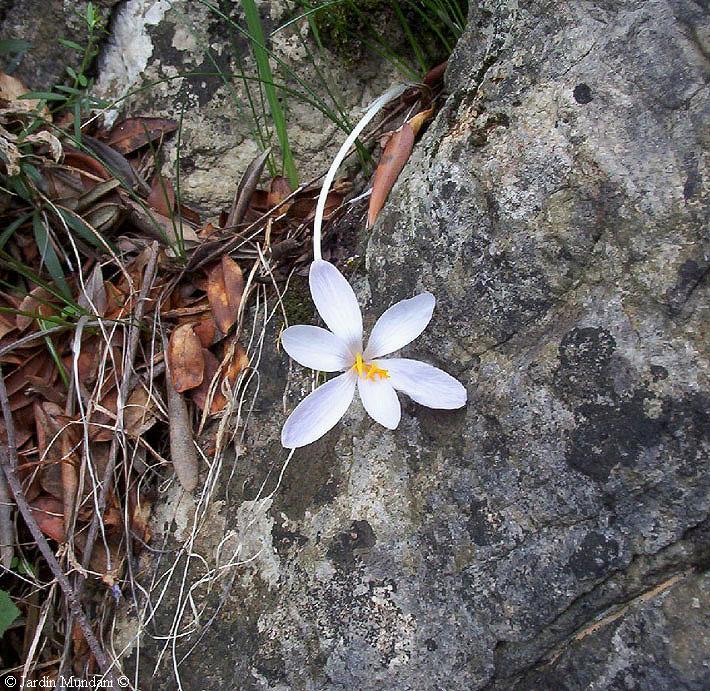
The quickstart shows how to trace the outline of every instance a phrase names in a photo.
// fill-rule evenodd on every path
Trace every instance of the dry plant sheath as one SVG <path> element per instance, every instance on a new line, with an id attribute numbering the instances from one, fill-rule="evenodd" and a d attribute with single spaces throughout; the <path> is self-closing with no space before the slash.
<path id="1" fill-rule="evenodd" d="M 166 359 L 166 394 L 169 418 L 169 430 L 171 461 L 177 477 L 184 489 L 188 492 L 192 492 L 197 486 L 199 465 L 192 430 L 192 422 L 185 398 L 175 389 L 167 358 Z M 164 349 L 167 353 L 167 342 L 164 338 Z"/>
<path id="2" fill-rule="evenodd" d="M 14 553 L 14 529 L 12 517 L 12 512 L 13 508 L 10 489 L 4 476 L 0 474 L 0 562 L 5 569 L 10 570 Z"/>

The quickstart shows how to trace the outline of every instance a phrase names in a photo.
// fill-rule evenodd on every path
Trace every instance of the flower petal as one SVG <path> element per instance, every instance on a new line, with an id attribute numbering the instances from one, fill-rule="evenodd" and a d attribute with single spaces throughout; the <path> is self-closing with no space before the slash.
<path id="1" fill-rule="evenodd" d="M 413 298 L 400 301 L 385 311 L 377 321 L 373 329 L 363 359 L 368 360 L 386 355 L 400 349 L 418 337 L 426 327 L 431 319 L 435 303 L 435 297 L 430 293 L 426 292 L 418 295 Z"/>
<path id="2" fill-rule="evenodd" d="M 377 422 L 390 429 L 394 429 L 398 426 L 401 416 L 401 405 L 393 387 L 387 379 L 374 380 L 363 378 L 358 378 L 358 391 L 364 407 L 368 414 Z"/>
<path id="3" fill-rule="evenodd" d="M 357 300 L 352 288 L 348 282 L 335 266 L 323 260 L 317 260 L 312 262 L 309 275 L 309 281 L 312 298 L 319 313 L 330 330 L 345 342 L 354 356 L 362 350 L 362 316 Z"/>
<path id="4" fill-rule="evenodd" d="M 354 396 L 356 374 L 350 370 L 345 373 L 328 381 L 310 394 L 296 407 L 287 420 L 282 430 L 281 440 L 284 447 L 291 449 L 302 447 L 315 441 L 331 430 L 346 412 Z"/>
<path id="5" fill-rule="evenodd" d="M 353 365 L 354 359 L 348 348 L 342 340 L 329 331 L 320 327 L 304 325 L 297 325 L 288 328 L 282 333 L 281 340 L 283 346 L 288 355 L 299 363 L 309 368 L 326 372 L 341 371 L 347 369 Z"/>
<path id="6" fill-rule="evenodd" d="M 467 400 L 467 392 L 463 385 L 450 375 L 443 371 L 426 363 L 415 360 L 399 358 L 391 358 L 376 362 L 377 366 L 387 370 L 390 376 L 389 382 L 395 389 L 404 393 L 416 402 L 428 407 L 438 409 L 455 409 L 464 406 Z"/>

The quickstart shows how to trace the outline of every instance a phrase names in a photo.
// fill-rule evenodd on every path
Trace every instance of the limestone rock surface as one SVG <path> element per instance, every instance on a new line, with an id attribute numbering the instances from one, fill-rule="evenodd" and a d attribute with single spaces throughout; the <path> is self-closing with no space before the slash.
<path id="1" fill-rule="evenodd" d="M 431 326 L 406 353 L 447 369 L 467 386 L 470 399 L 465 410 L 439 413 L 405 402 L 401 427 L 392 433 L 372 423 L 357 404 L 328 436 L 295 454 L 272 497 L 285 454 L 278 443 L 288 362 L 273 346 L 276 330 L 264 341 L 260 398 L 244 440 L 246 451 L 224 474 L 223 491 L 206 535 L 190 546 L 212 564 L 239 541 L 243 565 L 211 590 L 168 589 L 165 605 L 147 627 L 140 662 L 144 689 L 175 688 L 170 660 L 197 646 L 179 666 L 183 688 L 346 691 L 662 689 L 710 688 L 708 598 L 710 471 L 708 466 L 707 227 L 708 16 L 701 3 L 685 0 L 625 0 L 621 2 L 484 1 L 473 3 L 469 25 L 448 67 L 448 99 L 396 185 L 369 242 L 365 275 L 356 282 L 370 322 L 392 302 L 427 289 L 439 300 Z M 191 634 L 168 646 L 158 672 L 153 672 L 163 641 L 149 642 L 182 610 L 189 630 L 194 601 L 203 615 Z M 286 408 L 291 409 L 308 388 L 299 373 L 291 382 Z"/>
<path id="2" fill-rule="evenodd" d="M 245 18 L 239 2 L 194 2 L 190 0 L 127 0 L 115 11 L 107 44 L 100 57 L 97 93 L 110 101 L 120 99 L 121 114 L 163 116 L 182 121 L 179 155 L 181 188 L 184 198 L 203 212 L 216 213 L 231 204 L 239 179 L 250 162 L 263 151 L 262 144 L 270 141 L 277 150 L 278 141 L 272 130 L 258 82 L 250 44 L 243 32 Z M 318 108 L 333 111 L 341 121 L 354 118 L 396 78 L 396 71 L 384 60 L 359 61 L 356 68 L 317 48 L 303 21 L 275 30 L 304 11 L 297 3 L 256 0 L 264 32 L 269 37 L 272 77 L 277 85 L 285 85 L 289 91 L 278 93 L 287 118 L 289 139 L 301 182 L 307 182 L 327 168 L 345 134 Z M 164 173 L 174 179 L 178 152 L 176 138 L 168 144 Z M 117 108 L 109 118 L 119 117 Z"/>

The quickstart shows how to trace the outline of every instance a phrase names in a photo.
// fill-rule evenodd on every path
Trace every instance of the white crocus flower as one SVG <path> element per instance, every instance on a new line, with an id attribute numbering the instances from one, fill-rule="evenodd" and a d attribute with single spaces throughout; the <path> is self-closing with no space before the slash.
<path id="1" fill-rule="evenodd" d="M 441 370 L 423 362 L 401 358 L 383 358 L 407 345 L 421 334 L 431 319 L 435 303 L 434 295 L 427 292 L 399 302 L 385 311 L 376 323 L 364 351 L 362 316 L 355 294 L 347 281 L 334 265 L 322 260 L 315 260 L 311 265 L 309 279 L 312 298 L 319 313 L 329 330 L 314 326 L 300 325 L 287 328 L 282 335 L 282 346 L 292 358 L 306 367 L 325 372 L 344 372 L 316 389 L 299 404 L 287 420 L 282 431 L 282 443 L 285 448 L 294 449 L 314 442 L 334 427 L 350 406 L 357 388 L 365 410 L 377 422 L 390 429 L 395 429 L 400 421 L 401 409 L 396 390 L 404 393 L 421 405 L 438 409 L 456 409 L 466 404 L 467 391 L 457 380 Z"/>

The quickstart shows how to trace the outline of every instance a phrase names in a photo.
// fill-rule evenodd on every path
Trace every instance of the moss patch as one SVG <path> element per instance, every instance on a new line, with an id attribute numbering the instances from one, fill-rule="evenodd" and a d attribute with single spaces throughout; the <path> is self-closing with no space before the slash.
<path id="1" fill-rule="evenodd" d="M 393 54 L 396 58 L 414 66 L 416 62 L 414 52 L 401 23 L 406 22 L 409 31 L 420 45 L 431 67 L 445 59 L 447 51 L 441 41 L 440 34 L 453 44 L 456 39 L 438 17 L 422 3 L 417 12 L 410 3 L 393 0 L 348 0 L 334 5 L 331 0 L 318 0 L 309 4 L 309 7 L 324 5 L 323 9 L 313 14 L 313 25 L 325 47 L 349 63 L 357 62 L 368 52 L 385 52 Z M 464 6 L 468 3 L 457 1 Z"/>
<path id="2" fill-rule="evenodd" d="M 307 279 L 300 277 L 294 277 L 290 283 L 288 289 L 283 297 L 282 302 L 288 321 L 289 325 L 302 324 L 308 324 L 314 322 L 314 306 L 310 294 Z"/>

